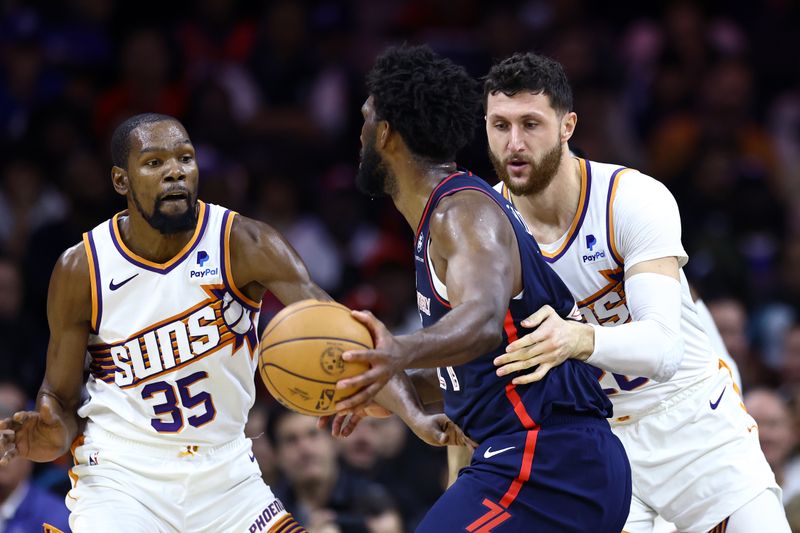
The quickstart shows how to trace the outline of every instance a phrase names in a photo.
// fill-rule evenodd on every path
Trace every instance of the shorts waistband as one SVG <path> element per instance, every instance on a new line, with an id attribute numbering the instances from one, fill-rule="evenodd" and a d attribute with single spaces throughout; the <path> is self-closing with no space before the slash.
<path id="1" fill-rule="evenodd" d="M 720 374 L 716 372 L 709 374 L 705 374 L 701 379 L 679 391 L 665 400 L 659 402 L 649 409 L 640 413 L 613 418 L 608 420 L 612 427 L 616 426 L 633 424 L 645 417 L 654 414 L 665 411 L 690 398 L 710 383 L 709 382 Z"/>
<path id="2" fill-rule="evenodd" d="M 547 418 L 542 421 L 541 426 L 545 428 L 550 427 L 572 425 L 602 427 L 609 428 L 608 420 L 592 413 L 578 413 L 559 411 L 553 411 Z"/>
<path id="3" fill-rule="evenodd" d="M 96 427 L 87 430 L 85 434 L 90 439 L 88 444 L 97 444 L 101 446 L 107 444 L 119 444 L 122 451 L 134 451 L 146 453 L 149 457 L 174 458 L 183 458 L 199 456 L 207 457 L 230 450 L 244 443 L 248 439 L 243 435 L 239 438 L 217 445 L 175 443 L 153 444 L 130 440 Z"/>

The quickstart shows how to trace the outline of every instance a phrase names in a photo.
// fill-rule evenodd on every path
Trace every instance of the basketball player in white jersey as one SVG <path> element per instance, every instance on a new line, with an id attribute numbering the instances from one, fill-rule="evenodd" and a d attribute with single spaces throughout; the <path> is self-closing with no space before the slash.
<path id="1" fill-rule="evenodd" d="M 309 298 L 328 300 L 329 296 L 311 281 L 304 264 L 283 238 L 269 226 L 197 199 L 198 171 L 194 149 L 184 128 L 175 118 L 148 113 L 130 118 L 116 129 L 112 141 L 112 181 L 116 192 L 126 197 L 128 209 L 83 235 L 83 242 L 65 251 L 56 264 L 49 289 L 48 314 L 51 332 L 45 376 L 35 411 L 18 413 L 0 423 L 0 466 L 17 454 L 42 463 L 57 458 L 72 444 L 75 466 L 71 471 L 72 488 L 67 496 L 71 528 L 77 532 L 274 532 L 303 531 L 264 483 L 243 428 L 255 394 L 254 374 L 257 364 L 257 325 L 262 293 L 267 289 L 285 304 Z M 86 350 L 91 356 L 86 400 L 81 398 Z M 429 427 L 432 442 L 445 443 L 447 438 L 434 430 L 441 417 Z"/>
<path id="2" fill-rule="evenodd" d="M 697 314 L 682 268 L 688 259 L 681 243 L 680 215 L 673 197 L 661 183 L 635 170 L 571 157 L 568 144 L 576 125 L 571 90 L 559 63 L 531 53 L 514 55 L 493 66 L 485 81 L 486 128 L 491 159 L 501 181 L 497 187 L 518 209 L 546 259 L 572 291 L 585 322 L 565 321 L 545 306 L 522 324 L 538 329 L 513 343 L 495 360 L 500 375 L 532 369 L 530 373 L 514 378 L 519 384 L 546 378 L 548 370 L 572 356 L 597 366 L 600 382 L 614 403 L 613 429 L 627 449 L 633 472 L 633 501 L 625 531 L 632 533 L 650 532 L 657 514 L 676 524 L 680 531 L 745 533 L 790 531 L 780 503 L 780 491 L 759 447 L 755 421 L 746 413 L 727 367 L 713 350 Z"/>

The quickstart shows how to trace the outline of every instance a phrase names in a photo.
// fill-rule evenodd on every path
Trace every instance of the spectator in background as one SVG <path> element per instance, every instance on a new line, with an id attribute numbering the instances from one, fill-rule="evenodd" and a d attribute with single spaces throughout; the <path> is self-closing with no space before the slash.
<path id="1" fill-rule="evenodd" d="M 260 468 L 264 482 L 271 487 L 277 486 L 279 480 L 279 474 L 276 462 L 275 453 L 269 439 L 265 434 L 270 414 L 269 404 L 257 399 L 250 411 L 245 427 L 245 435 L 252 440 L 252 452 Z"/>
<path id="2" fill-rule="evenodd" d="M 304 525 L 310 533 L 368 533 L 367 515 L 382 525 L 384 519 L 380 517 L 392 509 L 391 500 L 385 488 L 355 475 L 339 465 L 335 442 L 329 432 L 318 428 L 316 418 L 296 413 L 277 406 L 267 422 L 267 434 L 274 449 L 278 467 L 283 475 L 285 482 L 273 487 L 275 494 L 287 508 L 291 508 L 298 522 Z"/>
<path id="3" fill-rule="evenodd" d="M 359 475 L 385 487 L 396 502 L 406 524 L 413 529 L 439 497 L 444 487 L 443 480 L 446 470 L 446 457 L 442 449 L 427 446 L 418 439 L 409 438 L 408 429 L 397 416 L 385 418 L 364 418 L 349 436 L 337 441 L 339 452 L 344 464 Z"/>
<path id="4" fill-rule="evenodd" d="M 786 402 L 780 395 L 769 389 L 754 389 L 744 394 L 744 400 L 745 406 L 758 425 L 757 429 L 762 450 L 767 460 L 775 473 L 776 479 L 783 490 L 783 503 L 787 504 L 796 496 L 800 495 L 800 457 L 793 453 L 795 448 L 798 443 L 796 422 L 793 418 Z"/>
<path id="5" fill-rule="evenodd" d="M 48 523 L 60 529 L 66 533 L 70 531 L 68 524 L 69 513 L 63 499 L 48 492 L 32 484 L 31 478 L 33 462 L 18 456 L 6 466 L 0 469 L 0 533 L 29 533 L 41 531 L 43 523 Z M 0 419 L 4 419 L 25 408 L 28 401 L 26 395 L 20 387 L 10 382 L 1 382 L 0 387 Z"/>
<path id="6" fill-rule="evenodd" d="M 132 32 L 124 41 L 120 62 L 120 81 L 100 96 L 95 108 L 94 121 L 95 134 L 104 142 L 110 137 L 111 127 L 123 121 L 126 117 L 145 112 L 155 112 L 182 118 L 186 109 L 188 93 L 187 89 L 180 79 L 175 79 L 178 73 L 171 64 L 172 56 L 164 33 L 154 28 L 147 28 Z"/>
<path id="7" fill-rule="evenodd" d="M 742 379 L 742 390 L 773 384 L 775 380 L 771 372 L 754 353 L 747 334 L 748 320 L 747 310 L 739 299 L 731 297 L 724 297 L 709 300 L 706 304 L 728 352 L 739 368 L 739 372 Z"/>
<path id="8" fill-rule="evenodd" d="M 5 166 L 0 185 L 0 248 L 16 259 L 24 255 L 31 234 L 39 228 L 49 223 L 63 219 L 67 213 L 68 205 L 63 195 L 45 179 L 41 167 L 31 158 L 19 157 L 9 160 Z"/>
<path id="9" fill-rule="evenodd" d="M 18 268 L 11 260 L 0 255 L 0 339 L 0 376 L 4 379 L 11 379 L 20 384 L 29 396 L 34 396 L 38 390 L 44 370 L 45 360 L 46 337 L 37 330 L 33 322 L 24 318 L 22 311 L 23 297 L 22 277 Z"/>
<path id="10" fill-rule="evenodd" d="M 781 387 L 790 398 L 800 398 L 800 323 L 794 323 L 786 332 L 784 337 L 782 357 L 780 365 Z"/>

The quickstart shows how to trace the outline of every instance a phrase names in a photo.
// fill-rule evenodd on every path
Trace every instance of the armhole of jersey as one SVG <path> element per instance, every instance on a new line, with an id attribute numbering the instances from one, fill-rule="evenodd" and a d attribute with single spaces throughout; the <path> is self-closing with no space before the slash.
<path id="1" fill-rule="evenodd" d="M 83 242 L 88 262 L 90 278 L 91 302 L 91 314 L 90 329 L 92 334 L 98 334 L 100 327 L 100 323 L 102 316 L 102 298 L 100 273 L 95 244 L 91 232 L 87 232 L 83 234 Z"/>
<path id="2" fill-rule="evenodd" d="M 620 180 L 620 176 L 631 169 L 622 167 L 614 171 L 609 182 L 609 188 L 607 197 L 606 212 L 606 230 L 608 246 L 611 255 L 614 260 L 620 267 L 624 267 L 624 262 L 617 249 L 614 233 L 613 210 L 613 206 Z"/>
<path id="3" fill-rule="evenodd" d="M 222 277 L 224 285 L 237 300 L 245 307 L 255 311 L 260 309 L 261 303 L 253 300 L 248 297 L 238 289 L 232 277 L 230 247 L 230 236 L 234 219 L 238 213 L 228 210 L 223 214 L 221 237 L 221 247 L 223 254 L 223 259 L 221 263 L 222 269 Z"/>
<path id="4" fill-rule="evenodd" d="M 439 279 L 435 271 L 433 263 L 430 257 L 430 249 L 431 241 L 429 237 L 424 247 L 425 251 L 424 254 L 429 278 L 434 295 L 438 301 L 449 309 L 451 308 L 447 295 L 446 285 Z"/>

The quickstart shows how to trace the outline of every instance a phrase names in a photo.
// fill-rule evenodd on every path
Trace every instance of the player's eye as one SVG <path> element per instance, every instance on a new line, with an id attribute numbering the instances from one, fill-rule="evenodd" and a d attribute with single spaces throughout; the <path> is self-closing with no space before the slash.
<path id="1" fill-rule="evenodd" d="M 156 167 L 160 165 L 161 161 L 157 159 L 153 159 L 146 161 L 145 165 L 149 167 Z"/>
<path id="2" fill-rule="evenodd" d="M 181 162 L 184 163 L 188 163 L 192 161 L 193 159 L 194 158 L 190 155 L 185 155 L 181 157 Z"/>
<path id="3" fill-rule="evenodd" d="M 528 121 L 524 124 L 527 129 L 531 129 L 535 128 L 538 124 L 538 123 L 532 121 Z"/>
<path id="4" fill-rule="evenodd" d="M 502 131 L 504 131 L 508 129 L 508 124 L 500 122 L 496 123 L 495 123 L 494 127 L 499 130 Z"/>

